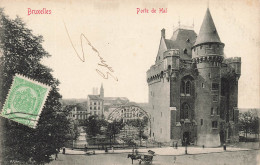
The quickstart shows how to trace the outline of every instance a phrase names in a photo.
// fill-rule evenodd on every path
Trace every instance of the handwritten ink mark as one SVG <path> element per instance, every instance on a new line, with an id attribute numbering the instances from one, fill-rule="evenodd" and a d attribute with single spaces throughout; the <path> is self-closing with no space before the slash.
<path id="1" fill-rule="evenodd" d="M 98 63 L 98 65 L 105 68 L 109 70 L 109 71 L 105 73 L 107 74 L 105 74 L 98 69 L 96 69 L 96 71 L 102 78 L 107 79 L 109 78 L 109 74 L 114 80 L 118 81 L 118 78 L 112 74 L 114 71 L 112 67 L 107 64 L 106 63 L 106 62 L 100 54 L 99 52 L 91 43 L 83 33 L 81 33 L 80 38 L 81 45 L 82 57 L 80 56 L 73 43 L 69 34 L 68 30 L 64 21 L 63 21 L 66 31 L 67 34 L 71 44 L 78 58 L 83 62 L 85 62 L 85 55 L 83 47 L 83 40 L 84 38 L 87 42 L 87 43 L 97 55 L 99 57 L 100 63 Z"/>

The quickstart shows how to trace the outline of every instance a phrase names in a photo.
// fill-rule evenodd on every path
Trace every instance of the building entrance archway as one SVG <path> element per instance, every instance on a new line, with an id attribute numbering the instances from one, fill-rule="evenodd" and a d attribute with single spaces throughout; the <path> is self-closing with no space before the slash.
<path id="1" fill-rule="evenodd" d="M 184 147 L 186 143 L 184 142 L 187 142 L 187 145 L 190 145 L 190 138 L 191 132 L 184 132 L 183 135 L 183 145 Z"/>

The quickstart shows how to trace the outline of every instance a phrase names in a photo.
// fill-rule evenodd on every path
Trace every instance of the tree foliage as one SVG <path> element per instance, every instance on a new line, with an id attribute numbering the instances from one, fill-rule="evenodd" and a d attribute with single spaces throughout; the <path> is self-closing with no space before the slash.
<path id="1" fill-rule="evenodd" d="M 244 132 L 245 134 L 245 136 L 246 138 L 248 133 L 259 134 L 259 118 L 256 114 L 251 111 L 246 111 L 248 112 L 240 113 L 239 116 L 239 130 Z"/>
<path id="2" fill-rule="evenodd" d="M 130 126 L 135 127 L 137 130 L 138 135 L 140 142 L 140 146 L 142 143 L 142 139 L 146 139 L 148 138 L 147 135 L 144 134 L 144 132 L 146 128 L 148 125 L 148 119 L 149 118 L 145 117 L 142 119 L 137 119 L 129 120 L 127 124 Z"/>
<path id="3" fill-rule="evenodd" d="M 114 143 L 115 143 L 115 139 L 117 134 L 119 134 L 124 127 L 126 125 L 123 122 L 122 118 L 120 121 L 115 120 L 111 122 L 108 122 L 106 128 L 106 136 L 109 137 L 110 141 L 111 144 L 111 142 L 112 138 Z"/>
<path id="4" fill-rule="evenodd" d="M 66 114 L 61 109 L 61 105 L 59 101 L 61 97 L 57 87 L 59 84 L 58 80 L 53 77 L 51 73 L 51 69 L 41 64 L 41 59 L 51 56 L 42 48 L 43 37 L 34 35 L 31 30 L 27 28 L 24 22 L 18 17 L 13 20 L 4 14 L 2 8 L 0 11 L 0 30 L 1 34 L 0 43 L 0 48 L 3 52 L 3 56 L 0 60 L 3 65 L 3 76 L 2 97 L 6 98 L 7 94 L 12 82 L 13 76 L 17 73 L 23 75 L 52 87 L 44 106 L 36 129 L 33 129 L 9 120 L 5 120 L 5 136 L 4 143 L 5 147 L 4 156 L 6 162 L 14 161 L 18 161 L 22 163 L 27 163 L 31 162 L 35 164 L 41 164 L 51 162 L 51 155 L 57 152 L 57 149 L 63 147 L 66 140 L 65 135 L 68 134 L 69 128 L 69 122 L 67 119 Z"/>
<path id="5" fill-rule="evenodd" d="M 106 125 L 106 121 L 104 119 L 100 119 L 97 115 L 93 115 L 89 116 L 86 120 L 84 124 L 86 133 L 87 133 L 87 136 L 92 137 L 96 137 L 98 135 L 104 134 L 104 130 L 103 132 L 102 127 L 104 128 Z"/>

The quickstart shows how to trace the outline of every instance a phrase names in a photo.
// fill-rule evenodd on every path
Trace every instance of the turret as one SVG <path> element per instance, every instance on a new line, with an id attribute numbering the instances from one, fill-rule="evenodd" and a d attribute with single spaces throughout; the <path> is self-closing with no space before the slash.
<path id="1" fill-rule="evenodd" d="M 179 57 L 180 59 L 179 53 L 180 55 L 179 49 L 172 49 L 168 50 L 163 53 L 164 65 L 164 70 L 168 70 L 170 69 L 175 70 L 179 70 Z"/>
<path id="2" fill-rule="evenodd" d="M 195 101 L 195 106 L 196 122 L 201 124 L 197 128 L 197 132 L 198 140 L 197 145 L 204 145 L 207 147 L 220 145 L 220 139 L 218 130 L 220 125 L 219 119 L 220 97 L 220 89 L 221 79 L 220 74 L 221 64 L 223 60 L 223 54 L 224 44 L 221 42 L 211 15 L 209 9 L 207 9 L 203 22 L 201 26 L 200 31 L 195 43 L 192 48 L 192 57 L 193 61 L 196 65 L 198 72 L 198 78 L 196 83 L 199 86 L 196 88 L 197 98 Z"/>
<path id="3" fill-rule="evenodd" d="M 221 41 L 211 15 L 209 9 L 207 9 L 200 31 L 195 43 L 192 48 L 192 58 L 195 59 L 202 57 L 209 56 L 221 56 L 222 58 L 220 59 L 223 59 L 223 51 L 225 45 Z M 209 59 L 207 60 L 213 60 L 213 58 Z"/>
<path id="4" fill-rule="evenodd" d="M 103 100 L 104 96 L 104 91 L 103 84 L 101 84 L 100 93 L 100 98 L 102 98 Z"/>
<path id="5" fill-rule="evenodd" d="M 226 63 L 232 67 L 234 69 L 235 73 L 237 76 L 239 78 L 241 74 L 241 57 L 231 57 L 233 58 L 229 58 L 225 60 L 225 64 Z"/>

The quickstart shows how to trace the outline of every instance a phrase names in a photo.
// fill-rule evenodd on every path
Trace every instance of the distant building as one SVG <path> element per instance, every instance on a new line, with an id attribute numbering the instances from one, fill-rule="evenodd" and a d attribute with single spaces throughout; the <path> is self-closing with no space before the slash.
<path id="1" fill-rule="evenodd" d="M 98 115 L 98 116 L 106 118 L 106 115 L 108 115 L 110 110 L 117 106 L 126 104 L 129 102 L 128 98 L 124 97 L 104 97 L 104 91 L 103 84 L 101 84 L 100 90 L 100 94 L 98 94 L 98 92 L 97 88 L 93 88 L 93 95 L 88 95 L 87 102 L 88 100 L 88 110 L 90 115 Z"/>
<path id="2" fill-rule="evenodd" d="M 87 104 L 86 102 L 84 103 L 79 103 L 70 105 L 66 105 L 68 109 L 69 107 L 70 109 L 70 113 L 68 117 L 78 121 L 87 119 L 88 113 L 87 108 Z"/>
<path id="3" fill-rule="evenodd" d="M 162 142 L 167 142 L 178 141 L 190 143 L 194 143 L 198 145 L 213 146 L 218 146 L 222 143 L 230 141 L 234 142 L 238 141 L 238 130 L 237 125 L 238 111 L 237 107 L 238 103 L 238 82 L 241 72 L 241 57 L 225 58 L 224 53 L 224 48 L 225 44 L 221 42 L 209 9 L 207 9 L 203 22 L 200 29 L 198 37 L 194 30 L 180 27 L 174 31 L 170 39 L 165 39 L 165 29 L 161 29 L 161 38 L 159 48 L 155 62 L 147 72 L 147 81 L 149 88 L 149 106 L 151 114 L 152 128 L 152 137 L 156 140 Z"/>
<path id="4" fill-rule="evenodd" d="M 99 115 L 97 116 L 102 117 L 104 114 L 104 100 L 99 96 L 101 95 L 88 95 L 88 99 L 87 97 L 88 103 L 88 110 L 90 115 Z"/>

